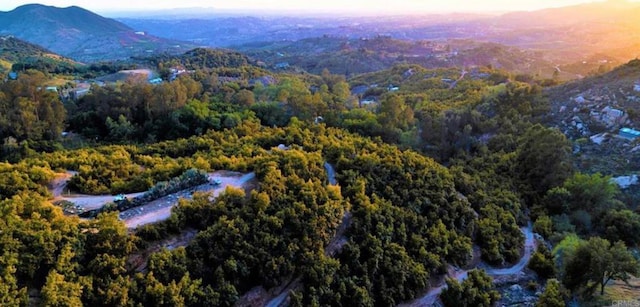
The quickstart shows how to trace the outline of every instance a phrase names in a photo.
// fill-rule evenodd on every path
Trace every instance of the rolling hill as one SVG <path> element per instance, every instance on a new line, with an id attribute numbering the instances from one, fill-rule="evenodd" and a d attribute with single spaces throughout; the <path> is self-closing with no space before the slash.
<path id="1" fill-rule="evenodd" d="M 23 5 L 9 12 L 0 12 L 0 35 L 12 35 L 18 38 L 37 44 L 62 55 L 81 61 L 87 62 L 105 60 L 126 59 L 133 55 L 157 52 L 179 53 L 193 47 L 176 41 L 160 38 L 137 31 L 115 20 L 106 18 L 76 6 L 61 8 L 36 4 Z"/>
<path id="2" fill-rule="evenodd" d="M 46 71 L 65 70 L 70 70 L 77 66 L 77 62 L 59 55 L 42 47 L 19 39 L 12 36 L 0 36 L 0 72 L 8 71 L 16 64 L 22 64 L 24 68 L 35 68 Z"/>

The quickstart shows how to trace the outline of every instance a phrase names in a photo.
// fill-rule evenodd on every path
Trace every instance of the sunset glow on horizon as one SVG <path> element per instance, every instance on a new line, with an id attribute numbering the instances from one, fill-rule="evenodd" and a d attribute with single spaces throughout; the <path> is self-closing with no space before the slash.
<path id="1" fill-rule="evenodd" d="M 265 0 L 208 1 L 196 0 L 184 0 L 178 2 L 174 0 L 108 1 L 78 0 L 74 1 L 56 0 L 44 0 L 37 3 L 59 7 L 78 6 L 99 12 L 134 11 L 148 11 L 178 8 L 207 8 L 225 10 L 238 10 L 274 12 L 318 12 L 322 13 L 333 12 L 371 14 L 418 13 L 459 12 L 496 12 L 534 10 L 552 7 L 558 7 L 600 1 L 578 0 L 527 0 L 523 1 L 503 0 L 490 0 L 486 1 L 464 0 L 435 1 L 415 0 L 397 0 L 391 5 L 389 1 L 377 0 L 352 0 L 347 2 L 340 0 L 329 0 L 310 2 L 306 1 L 284 0 L 269 1 Z M 25 4 L 34 3 L 17 0 L 5 0 L 0 5 L 0 11 L 8 11 Z"/>

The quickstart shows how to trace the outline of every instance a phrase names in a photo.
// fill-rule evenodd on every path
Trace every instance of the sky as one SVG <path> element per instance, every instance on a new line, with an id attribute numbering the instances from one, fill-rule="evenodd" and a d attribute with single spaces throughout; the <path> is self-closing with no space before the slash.
<path id="1" fill-rule="evenodd" d="M 237 10 L 281 12 L 292 11 L 360 13 L 369 14 L 417 13 L 464 12 L 500 12 L 518 10 L 534 10 L 549 7 L 557 7 L 595 1 L 591 0 L 454 0 L 313 0 L 309 1 L 301 0 L 230 0 L 134 0 L 124 1 L 68 0 L 41 0 L 37 3 L 62 7 L 66 7 L 74 5 L 99 13 L 150 10 L 160 10 L 176 8 L 213 8 L 227 10 Z M 18 6 L 35 2 L 16 0 L 1 0 L 0 5 L 0 11 L 9 11 Z"/>

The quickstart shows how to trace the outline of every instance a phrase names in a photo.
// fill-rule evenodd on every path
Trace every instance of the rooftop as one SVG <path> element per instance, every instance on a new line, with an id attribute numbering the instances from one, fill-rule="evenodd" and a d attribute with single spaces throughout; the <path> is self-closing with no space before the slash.
<path id="1" fill-rule="evenodd" d="M 640 137 L 640 131 L 630 128 L 625 127 L 620 129 L 620 136 L 631 139 L 634 139 Z"/>

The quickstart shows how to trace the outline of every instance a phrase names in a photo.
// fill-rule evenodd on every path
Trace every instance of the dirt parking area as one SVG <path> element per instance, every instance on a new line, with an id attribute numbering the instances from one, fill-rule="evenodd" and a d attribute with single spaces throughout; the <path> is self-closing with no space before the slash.
<path id="1" fill-rule="evenodd" d="M 190 199 L 194 192 L 211 192 L 213 197 L 217 196 L 229 186 L 246 189 L 251 189 L 256 187 L 254 173 L 243 173 L 227 171 L 217 171 L 208 174 L 210 179 L 210 183 L 201 185 L 162 197 L 145 205 L 127 210 L 120 213 L 120 218 L 124 221 L 128 228 L 135 228 L 139 226 L 164 220 L 169 218 L 171 213 L 171 208 L 176 205 L 181 198 Z M 97 195 L 75 194 L 69 193 L 66 187 L 68 181 L 76 172 L 68 172 L 59 175 L 54 179 L 49 188 L 54 196 L 54 201 L 68 201 L 74 203 L 81 211 L 95 210 L 101 208 L 106 204 L 114 201 L 114 195 Z M 125 196 L 130 199 L 144 194 L 144 192 L 127 194 Z M 213 184 L 213 182 L 219 182 L 219 184 Z"/>
<path id="2" fill-rule="evenodd" d="M 212 193 L 213 198 L 217 196 L 229 186 L 243 188 L 251 182 L 255 177 L 254 173 L 243 174 L 235 172 L 223 171 L 219 171 L 209 174 L 212 183 L 214 179 L 220 180 L 220 184 L 216 185 L 210 183 L 201 185 L 190 189 L 181 191 L 161 198 L 142 206 L 127 210 L 120 213 L 120 217 L 125 223 L 128 228 L 135 228 L 142 225 L 153 223 L 168 219 L 171 214 L 171 208 L 178 204 L 180 198 L 191 199 L 193 193 L 198 192 Z"/>

